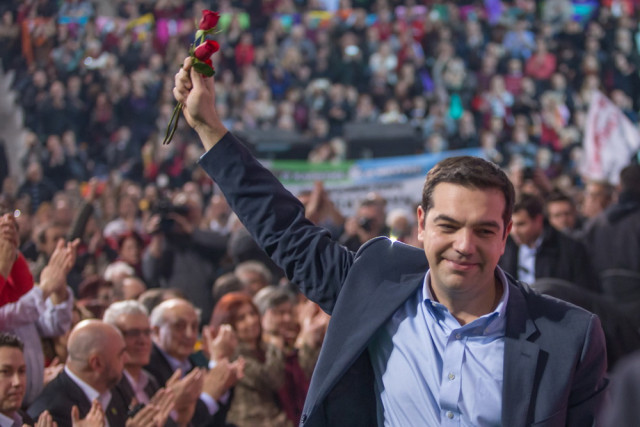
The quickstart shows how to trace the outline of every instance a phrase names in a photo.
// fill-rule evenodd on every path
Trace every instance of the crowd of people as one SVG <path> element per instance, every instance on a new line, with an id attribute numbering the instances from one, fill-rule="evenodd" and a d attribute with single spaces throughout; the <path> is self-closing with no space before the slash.
<path id="1" fill-rule="evenodd" d="M 234 132 L 276 129 L 294 133 L 310 145 L 309 162 L 339 161 L 345 158 L 344 127 L 350 123 L 402 124 L 415 128 L 426 153 L 477 147 L 509 173 L 519 195 L 513 215 L 513 231 L 499 265 L 514 277 L 600 315 L 605 333 L 610 366 L 640 346 L 640 287 L 640 176 L 637 165 L 623 170 L 619 189 L 609 182 L 584 180 L 578 169 L 586 112 L 594 89 L 604 92 L 636 126 L 640 104 L 638 7 L 631 1 L 590 2 L 513 0 L 509 1 L 424 2 L 382 0 L 222 1 L 212 5 L 190 0 L 123 0 L 104 2 L 84 0 L 9 0 L 0 4 L 0 54 L 3 70 L 15 72 L 13 88 L 23 109 L 27 134 L 24 147 L 6 140 L 1 149 L 25 153 L 19 165 L 0 166 L 2 216 L 0 232 L 0 329 L 20 337 L 0 336 L 0 356 L 23 354 L 21 396 L 13 414 L 66 426 L 106 414 L 110 425 L 149 425 L 151 418 L 163 425 L 297 425 L 329 317 L 315 304 L 305 299 L 254 241 L 197 162 L 203 151 L 193 131 L 182 122 L 170 146 L 159 145 L 174 106 L 173 77 L 188 52 L 202 8 L 220 10 L 219 52 L 212 57 L 216 72 L 216 107 L 226 127 Z M 421 248 L 414 213 L 388 209 L 379 194 L 368 194 L 351 217 L 337 210 L 321 182 L 299 196 L 309 218 L 354 252 L 374 236 L 386 235 Z"/>

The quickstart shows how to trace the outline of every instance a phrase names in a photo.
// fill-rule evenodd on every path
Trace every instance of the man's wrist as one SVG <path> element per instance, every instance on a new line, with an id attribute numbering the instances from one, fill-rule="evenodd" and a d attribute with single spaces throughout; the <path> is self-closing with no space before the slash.
<path id="1" fill-rule="evenodd" d="M 210 149 L 218 143 L 225 135 L 228 131 L 225 127 L 221 122 L 218 121 L 214 123 L 199 125 L 194 128 L 201 140 L 206 150 Z"/>
<path id="2" fill-rule="evenodd" d="M 62 303 L 68 300 L 69 296 L 68 288 L 65 286 L 60 289 L 55 291 L 51 294 L 51 300 L 55 306 Z"/>

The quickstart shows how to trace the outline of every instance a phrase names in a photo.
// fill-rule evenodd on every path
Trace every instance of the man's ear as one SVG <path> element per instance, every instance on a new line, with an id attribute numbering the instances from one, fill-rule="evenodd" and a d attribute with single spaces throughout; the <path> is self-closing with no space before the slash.
<path id="1" fill-rule="evenodd" d="M 503 237 L 503 239 L 505 242 L 507 238 L 511 231 L 512 230 L 513 222 L 511 219 L 508 224 L 506 226 Z"/>
<path id="2" fill-rule="evenodd" d="M 417 208 L 416 215 L 418 223 L 418 233 L 417 237 L 419 241 L 423 241 L 423 233 L 425 229 L 425 225 L 427 213 L 426 212 L 422 207 L 423 206 L 418 206 Z"/>
<path id="3" fill-rule="evenodd" d="M 152 326 L 151 329 L 151 335 L 152 339 L 156 339 L 159 335 L 160 326 L 159 328 L 159 326 Z"/>
<path id="4" fill-rule="evenodd" d="M 97 372 L 102 370 L 104 364 L 99 354 L 95 353 L 93 353 L 88 357 L 87 362 L 87 364 L 91 370 L 93 372 Z"/>

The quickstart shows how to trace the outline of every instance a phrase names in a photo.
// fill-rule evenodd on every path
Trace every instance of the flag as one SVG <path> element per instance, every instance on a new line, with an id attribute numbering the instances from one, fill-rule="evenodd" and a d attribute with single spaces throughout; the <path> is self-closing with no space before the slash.
<path id="1" fill-rule="evenodd" d="M 598 180 L 606 180 L 614 184 L 619 183 L 619 172 L 630 163 L 630 159 L 640 148 L 640 133 L 637 128 L 618 107 L 603 94 L 596 90 L 592 95 L 586 121 L 583 143 L 584 153 L 582 163 L 581 172 L 584 178 Z"/>

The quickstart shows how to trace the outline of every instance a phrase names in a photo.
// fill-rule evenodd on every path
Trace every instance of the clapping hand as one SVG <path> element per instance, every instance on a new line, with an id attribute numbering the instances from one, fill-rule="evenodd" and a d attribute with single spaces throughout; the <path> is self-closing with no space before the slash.
<path id="1" fill-rule="evenodd" d="M 17 256 L 18 250 L 18 244 L 19 240 L 17 224 L 12 214 L 5 214 L 0 217 L 0 275 L 6 278 L 10 273 Z"/>
<path id="2" fill-rule="evenodd" d="M 93 400 L 91 407 L 84 419 L 80 419 L 80 415 L 78 407 L 74 405 L 71 412 L 72 424 L 73 427 L 105 427 L 105 415 L 103 410 L 100 404 L 97 400 Z"/>
<path id="3" fill-rule="evenodd" d="M 43 270 L 41 274 L 39 286 L 43 293 L 43 297 L 46 298 L 51 294 L 54 300 L 53 302 L 58 303 L 66 300 L 68 296 L 66 288 L 66 278 L 75 263 L 77 251 L 80 240 L 76 238 L 73 242 L 65 243 L 61 238 L 57 243 L 54 251 L 48 263 Z"/>

